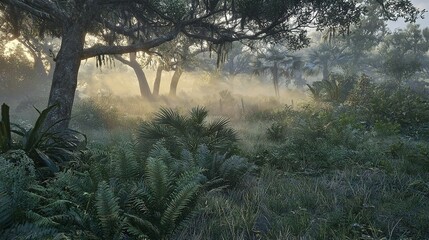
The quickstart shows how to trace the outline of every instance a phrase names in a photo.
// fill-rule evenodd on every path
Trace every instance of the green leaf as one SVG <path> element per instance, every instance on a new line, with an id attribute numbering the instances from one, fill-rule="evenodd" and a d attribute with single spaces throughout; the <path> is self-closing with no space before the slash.
<path id="1" fill-rule="evenodd" d="M 54 173 L 59 171 L 59 170 L 58 166 L 54 163 L 50 157 L 38 149 L 35 149 L 35 151 L 40 159 L 41 159 L 45 166 L 46 166 Z"/>

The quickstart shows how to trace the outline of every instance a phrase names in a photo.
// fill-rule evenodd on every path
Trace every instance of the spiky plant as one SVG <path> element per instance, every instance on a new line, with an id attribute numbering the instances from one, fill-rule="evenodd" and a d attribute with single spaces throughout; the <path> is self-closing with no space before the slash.
<path id="1" fill-rule="evenodd" d="M 35 162 L 37 167 L 46 167 L 52 172 L 58 172 L 65 162 L 70 161 L 73 157 L 73 152 L 83 145 L 80 144 L 86 143 L 86 136 L 79 132 L 68 129 L 64 130 L 59 130 L 55 129 L 56 125 L 57 124 L 65 120 L 60 120 L 56 123 L 50 126 L 46 126 L 47 115 L 58 105 L 53 105 L 41 111 L 37 110 L 40 114 L 33 127 L 28 130 L 15 124 L 15 128 L 13 132 L 21 136 L 21 141 L 17 147 L 23 149 Z"/>
<path id="2" fill-rule="evenodd" d="M 196 107 L 189 111 L 189 115 L 182 115 L 176 110 L 168 108 L 161 108 L 155 115 L 154 119 L 149 122 L 143 122 L 140 127 L 138 138 L 139 148 L 143 157 L 147 157 L 154 144 L 163 139 L 170 153 L 176 158 L 180 156 L 182 149 L 187 149 L 192 152 L 196 151 L 199 145 L 204 144 L 211 150 L 224 153 L 233 149 L 237 140 L 236 134 L 234 130 L 228 127 L 229 120 L 221 118 L 211 122 L 207 122 L 208 111 L 203 107 Z"/>
<path id="3" fill-rule="evenodd" d="M 145 176 L 142 182 L 140 182 L 133 193 L 133 199 L 131 202 L 133 211 L 126 214 L 127 220 L 127 231 L 138 238 L 161 239 L 165 239 L 172 233 L 182 225 L 192 211 L 194 209 L 200 188 L 199 178 L 201 170 L 197 169 L 189 170 L 176 177 L 166 164 L 162 160 L 154 158 L 149 158 L 145 170 Z"/>
<path id="4" fill-rule="evenodd" d="M 119 205 L 118 200 L 115 196 L 110 186 L 104 181 L 99 184 L 96 194 L 95 199 L 96 215 L 99 221 L 102 231 L 104 239 L 121 239 L 122 233 L 122 227 L 124 223 L 124 219 Z"/>
<path id="5" fill-rule="evenodd" d="M 200 145 L 194 159 L 197 165 L 204 170 L 203 174 L 207 179 L 206 187 L 209 188 L 223 186 L 233 186 L 239 183 L 245 174 L 252 172 L 255 168 L 254 164 L 248 162 L 247 159 L 235 155 L 228 157 L 224 154 L 213 153 L 204 145 Z"/>

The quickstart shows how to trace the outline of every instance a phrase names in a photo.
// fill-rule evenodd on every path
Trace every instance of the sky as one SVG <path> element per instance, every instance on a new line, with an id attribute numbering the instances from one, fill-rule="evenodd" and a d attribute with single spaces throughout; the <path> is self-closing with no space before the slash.
<path id="1" fill-rule="evenodd" d="M 412 3 L 417 7 L 421 9 L 426 9 L 428 12 L 429 10 L 429 0 L 411 0 Z M 391 30 L 393 30 L 397 28 L 404 28 L 406 27 L 406 23 L 404 23 L 403 19 L 400 19 L 396 22 L 389 22 L 388 25 Z M 421 28 L 429 27 L 429 13 L 426 12 L 424 15 L 425 17 L 426 18 L 417 20 L 416 24 L 420 24 Z"/>

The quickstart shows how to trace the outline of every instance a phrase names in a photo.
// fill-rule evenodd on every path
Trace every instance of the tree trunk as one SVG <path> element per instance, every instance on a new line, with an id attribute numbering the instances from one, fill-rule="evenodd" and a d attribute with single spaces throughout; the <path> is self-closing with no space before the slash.
<path id="1" fill-rule="evenodd" d="M 303 73 L 301 69 L 299 69 L 294 72 L 295 84 L 298 89 L 303 89 L 306 85 L 306 81 L 303 76 Z"/>
<path id="2" fill-rule="evenodd" d="M 136 58 L 136 53 L 135 52 L 129 54 L 130 59 L 129 61 L 119 56 L 116 57 L 119 61 L 131 67 L 134 71 L 138 81 L 139 85 L 140 95 L 144 98 L 150 100 L 152 99 L 152 94 L 150 90 L 149 84 L 148 84 L 146 76 L 143 70 L 141 65 L 138 62 Z"/>
<path id="3" fill-rule="evenodd" d="M 322 67 L 323 67 L 322 72 L 322 80 L 328 80 L 329 75 L 329 71 L 328 66 L 325 62 Z"/>
<path id="4" fill-rule="evenodd" d="M 61 120 L 55 127 L 55 129 L 64 129 L 68 128 L 77 85 L 78 72 L 79 70 L 86 32 L 83 25 L 77 22 L 73 22 L 64 27 L 64 31 L 62 37 L 61 47 L 56 59 L 56 63 L 49 98 L 48 106 L 58 104 L 58 107 L 54 108 L 48 115 L 45 127 L 49 127 Z"/>
<path id="5" fill-rule="evenodd" d="M 163 68 L 163 66 L 159 65 L 157 68 L 156 77 L 154 83 L 153 92 L 153 96 L 159 96 L 159 91 L 160 87 L 161 79 Z"/>
<path id="6" fill-rule="evenodd" d="M 272 69 L 271 67 L 271 72 L 272 72 L 274 88 L 276 97 L 279 97 L 279 80 L 278 67 L 278 63 L 276 62 L 274 62 L 274 65 Z"/>
<path id="7" fill-rule="evenodd" d="M 182 68 L 178 66 L 177 66 L 175 71 L 172 77 L 170 88 L 170 92 L 169 95 L 172 96 L 176 96 L 177 88 L 179 80 L 183 72 Z"/>

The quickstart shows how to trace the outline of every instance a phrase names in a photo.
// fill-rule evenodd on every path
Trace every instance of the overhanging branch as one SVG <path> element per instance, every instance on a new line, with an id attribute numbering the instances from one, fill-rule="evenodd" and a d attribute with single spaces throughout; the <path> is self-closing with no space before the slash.
<path id="1" fill-rule="evenodd" d="M 125 46 L 96 46 L 88 48 L 83 50 L 83 53 L 81 57 L 82 60 L 101 55 L 108 54 L 113 54 L 111 55 L 129 53 L 141 51 L 147 51 L 152 48 L 156 47 L 166 42 L 173 40 L 177 36 L 181 29 L 177 28 L 176 29 L 166 34 L 155 39 L 143 42 L 139 42 L 134 44 L 132 44 Z"/>

